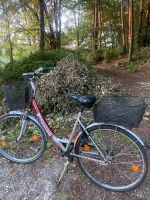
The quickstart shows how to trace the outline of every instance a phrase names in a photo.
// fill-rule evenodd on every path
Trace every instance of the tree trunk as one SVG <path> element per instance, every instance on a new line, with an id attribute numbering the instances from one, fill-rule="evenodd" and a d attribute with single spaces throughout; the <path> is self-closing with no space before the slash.
<path id="1" fill-rule="evenodd" d="M 102 45 L 102 9 L 101 0 L 99 0 L 98 5 L 98 20 L 99 32 L 98 30 L 99 34 L 98 32 L 99 43 L 99 47 L 101 51 Z"/>
<path id="2" fill-rule="evenodd" d="M 45 33 L 45 38 L 49 45 L 50 45 L 51 49 L 56 49 L 57 45 L 56 44 L 56 40 L 55 33 L 53 29 L 51 17 L 48 10 L 46 6 L 46 3 L 44 7 L 45 11 L 45 15 L 48 22 L 49 32 L 50 33 Z"/>
<path id="3" fill-rule="evenodd" d="M 92 34 L 92 46 L 94 49 L 95 43 L 95 0 L 93 0 L 93 20 L 92 25 L 93 29 Z"/>
<path id="4" fill-rule="evenodd" d="M 139 24 L 138 31 L 137 44 L 139 47 L 142 46 L 142 41 L 143 41 L 141 33 L 142 33 L 142 27 L 143 15 L 144 11 L 143 8 L 144 0 L 140 0 L 140 11 Z"/>
<path id="5" fill-rule="evenodd" d="M 129 34 L 128 38 L 129 42 L 129 51 L 128 58 L 130 62 L 132 60 L 133 48 L 133 0 L 128 0 L 128 16 L 129 30 Z"/>
<path id="6" fill-rule="evenodd" d="M 54 14 L 54 18 L 56 31 L 56 47 L 59 48 L 60 48 L 61 44 L 61 4 L 62 4 L 61 0 L 55 0 L 53 1 L 52 2 L 53 10 Z"/>
<path id="7" fill-rule="evenodd" d="M 62 0 L 59 0 L 58 9 L 58 39 L 57 37 L 58 43 L 58 47 L 60 50 L 61 46 L 61 12 Z"/>
<path id="8" fill-rule="evenodd" d="M 78 13 L 77 11 L 78 15 L 77 13 L 78 16 L 77 17 L 77 46 L 79 49 L 80 45 L 80 32 L 79 28 L 80 24 L 80 5 L 79 0 L 78 0 L 78 4 L 77 9 Z"/>
<path id="9" fill-rule="evenodd" d="M 44 0 L 39 0 L 39 13 L 40 27 L 40 37 L 39 48 L 40 50 L 44 50 L 44 45 L 45 47 L 44 40 L 44 34 L 45 30 L 44 17 Z"/>
<path id="10" fill-rule="evenodd" d="M 150 32 L 149 34 L 150 28 L 150 0 L 147 0 L 146 3 L 146 24 L 145 33 L 144 42 L 144 46 L 145 46 L 149 45 L 147 44 L 150 43 Z"/>
<path id="11" fill-rule="evenodd" d="M 125 8 L 123 2 L 123 0 L 121 0 L 121 20 L 122 34 L 122 47 L 124 54 L 126 52 L 126 48 L 125 39 L 125 24 L 124 20 L 125 22 L 124 18 Z"/>
<path id="12" fill-rule="evenodd" d="M 96 50 L 98 47 L 97 43 L 98 41 L 98 0 L 93 0 L 94 9 L 93 12 L 93 48 Z"/>
<path id="13" fill-rule="evenodd" d="M 10 63 L 14 64 L 12 63 L 14 63 L 13 52 L 13 46 L 10 33 L 9 33 L 7 37 L 8 37 L 9 49 L 9 51 Z"/>

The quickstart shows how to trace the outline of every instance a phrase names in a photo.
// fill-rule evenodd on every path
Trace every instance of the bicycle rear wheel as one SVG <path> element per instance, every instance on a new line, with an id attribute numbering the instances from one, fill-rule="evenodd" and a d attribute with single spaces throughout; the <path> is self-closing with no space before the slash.
<path id="1" fill-rule="evenodd" d="M 35 121 L 29 116 L 27 116 L 26 120 L 23 121 L 24 115 L 22 114 L 6 114 L 0 117 L 0 154 L 1 154 L 8 159 L 14 162 L 21 163 L 30 163 L 38 159 L 44 152 L 46 145 L 46 138 L 45 134 L 38 123 Z M 21 129 L 23 125 L 24 121 L 26 123 L 25 130 L 21 135 Z"/>
<path id="2" fill-rule="evenodd" d="M 75 153 L 79 155 L 77 159 L 79 166 L 84 174 L 93 182 L 97 185 L 105 189 L 117 192 L 125 192 L 135 188 L 141 184 L 144 180 L 146 176 L 147 172 L 147 159 L 145 150 L 143 146 L 140 142 L 138 138 L 133 135 L 129 130 L 119 127 L 111 125 L 94 125 L 87 130 L 90 136 L 88 137 L 84 134 L 80 136 L 76 144 Z M 103 153 L 104 157 L 100 154 L 99 150 Z M 98 151 L 97 146 L 99 149 Z"/>

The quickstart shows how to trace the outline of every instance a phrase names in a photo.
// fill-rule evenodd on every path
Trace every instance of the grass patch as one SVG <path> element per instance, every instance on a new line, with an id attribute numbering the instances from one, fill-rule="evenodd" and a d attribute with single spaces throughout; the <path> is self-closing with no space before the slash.
<path id="1" fill-rule="evenodd" d="M 127 67 L 128 71 L 132 73 L 135 73 L 139 72 L 139 68 L 137 64 L 137 63 L 132 62 L 128 62 Z"/>
<path id="2" fill-rule="evenodd" d="M 139 72 L 140 68 L 139 70 L 139 63 L 136 62 L 138 61 L 129 61 L 131 62 L 127 61 L 126 62 L 120 63 L 119 67 L 126 69 L 131 73 L 135 73 Z"/>
<path id="3" fill-rule="evenodd" d="M 59 200 L 69 200 L 70 199 L 68 194 L 66 192 L 62 191 L 60 191 L 58 195 L 59 196 Z"/>

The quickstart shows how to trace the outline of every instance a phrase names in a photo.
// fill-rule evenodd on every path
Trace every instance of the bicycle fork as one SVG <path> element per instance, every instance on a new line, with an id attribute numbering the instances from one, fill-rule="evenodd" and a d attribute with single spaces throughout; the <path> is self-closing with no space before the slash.
<path id="1" fill-rule="evenodd" d="M 24 133 L 26 132 L 27 124 L 27 113 L 26 111 L 21 121 L 21 129 L 19 135 L 17 139 L 17 141 L 19 141 Z"/>

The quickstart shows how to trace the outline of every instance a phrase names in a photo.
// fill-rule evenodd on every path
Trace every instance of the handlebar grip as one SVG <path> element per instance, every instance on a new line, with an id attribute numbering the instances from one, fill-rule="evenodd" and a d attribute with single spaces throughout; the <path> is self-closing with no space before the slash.
<path id="1" fill-rule="evenodd" d="M 43 73 L 47 73 L 51 70 L 49 68 L 41 67 L 34 72 L 37 76 L 39 73 L 39 75 Z"/>
<path id="2" fill-rule="evenodd" d="M 50 72 L 50 68 L 43 68 L 43 73 L 47 73 Z"/>
<path id="3" fill-rule="evenodd" d="M 21 74 L 23 75 L 25 81 L 27 81 L 31 80 L 34 75 L 34 73 L 30 72 L 32 73 L 25 73 Z"/>

